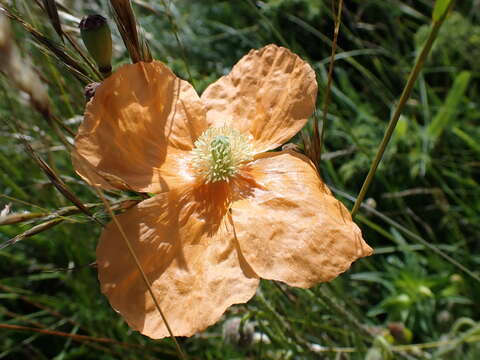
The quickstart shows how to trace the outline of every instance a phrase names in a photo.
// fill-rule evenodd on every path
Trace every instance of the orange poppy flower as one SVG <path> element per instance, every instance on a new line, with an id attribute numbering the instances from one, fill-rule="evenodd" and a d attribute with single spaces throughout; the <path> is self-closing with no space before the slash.
<path id="1" fill-rule="evenodd" d="M 117 188 L 157 194 L 117 217 L 143 267 L 175 336 L 189 336 L 215 323 L 230 305 L 247 301 L 254 295 L 261 278 L 281 281 L 303 289 L 332 279 L 349 268 L 353 261 L 372 252 L 344 206 L 333 197 L 306 156 L 291 151 L 269 152 L 289 140 L 305 125 L 315 106 L 317 87 L 314 71 L 308 64 L 285 48 L 269 45 L 259 50 L 251 51 L 234 66 L 231 72 L 208 87 L 200 97 L 189 83 L 176 77 L 163 63 L 157 61 L 123 66 L 101 84 L 86 109 L 85 118 L 76 137 L 73 158 L 77 172 L 90 183 L 107 189 Z M 115 224 L 110 222 L 103 231 L 97 249 L 98 272 L 102 290 L 112 305 L 134 329 L 153 338 L 169 336 L 167 330 Z"/>

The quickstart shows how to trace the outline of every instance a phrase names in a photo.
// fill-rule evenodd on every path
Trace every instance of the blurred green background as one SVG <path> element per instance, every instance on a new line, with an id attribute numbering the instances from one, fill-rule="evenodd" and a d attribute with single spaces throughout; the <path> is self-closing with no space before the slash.
<path id="1" fill-rule="evenodd" d="M 191 338 L 178 338 L 184 350 L 193 359 L 480 359 L 480 123 L 480 1 L 457 1 L 443 25 L 401 117 L 390 144 L 357 219 L 367 242 L 375 248 L 375 255 L 356 262 L 349 271 L 333 281 L 304 291 L 264 280 L 256 297 L 247 304 L 231 307 L 219 323 Z M 13 35 L 23 57 L 29 60 L 47 86 L 55 121 L 48 123 L 24 92 L 18 90 L 10 74 L 0 67 L 0 210 L 4 219 L 14 213 L 33 218 L 0 227 L 0 303 L 0 359 L 176 359 L 177 355 L 172 340 L 153 341 L 129 329 L 120 316 L 113 311 L 98 287 L 94 252 L 101 227 L 84 214 L 71 210 L 72 203 L 54 187 L 33 156 L 40 156 L 60 179 L 99 219 L 108 220 L 108 215 L 93 191 L 82 182 L 72 169 L 70 154 L 59 133 L 70 143 L 73 136 L 62 129 L 62 124 L 76 132 L 85 106 L 84 86 L 97 76 L 67 40 L 62 40 L 55 31 L 41 1 L 1 0 L 0 5 L 19 18 L 12 21 Z M 323 160 L 321 166 L 322 177 L 350 210 L 364 180 L 417 55 L 429 33 L 434 0 L 352 0 L 344 3 L 336 59 Z M 167 63 L 179 76 L 192 81 L 198 92 L 227 72 L 248 50 L 272 43 L 288 47 L 310 63 L 316 71 L 319 89 L 316 119 L 320 121 L 333 36 L 334 18 L 331 2 L 315 0 L 215 1 L 173 1 L 137 0 L 132 4 L 153 57 Z M 57 1 L 63 31 L 80 44 L 78 21 L 86 14 L 100 13 L 109 19 L 113 37 L 113 68 L 130 61 L 106 0 L 88 1 Z M 134 197 L 136 194 L 108 193 L 108 200 L 115 201 Z M 17 237 L 32 228 L 39 230 L 38 235 Z M 67 67 L 62 54 L 67 54 L 73 62 Z M 304 132 L 310 137 L 313 119 Z M 31 152 L 25 151 L 25 142 L 31 146 Z"/>

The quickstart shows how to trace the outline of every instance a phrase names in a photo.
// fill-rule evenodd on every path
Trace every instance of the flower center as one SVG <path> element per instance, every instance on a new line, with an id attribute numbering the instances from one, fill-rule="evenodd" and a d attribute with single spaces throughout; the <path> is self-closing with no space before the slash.
<path id="1" fill-rule="evenodd" d="M 205 183 L 212 183 L 220 181 L 227 181 L 238 172 L 239 169 L 244 163 L 253 159 L 253 152 L 247 138 L 235 129 L 226 126 L 218 128 L 212 127 L 208 129 L 196 140 L 194 144 L 192 164 L 197 173 L 205 178 Z"/>

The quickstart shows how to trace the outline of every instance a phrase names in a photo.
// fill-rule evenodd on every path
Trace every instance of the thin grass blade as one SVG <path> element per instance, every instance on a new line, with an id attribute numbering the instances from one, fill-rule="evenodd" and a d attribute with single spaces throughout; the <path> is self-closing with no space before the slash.
<path id="1" fill-rule="evenodd" d="M 138 31 L 139 27 L 136 20 L 135 15 L 130 0 L 110 0 L 110 4 L 113 11 L 114 18 L 118 29 L 132 61 L 134 63 L 141 61 L 151 62 L 152 58 L 146 39 L 142 36 L 142 32 Z"/>
<path id="2" fill-rule="evenodd" d="M 42 0 L 43 2 L 44 8 L 49 18 L 52 25 L 56 32 L 62 40 L 63 42 L 63 37 L 64 35 L 60 20 L 58 13 L 58 11 L 55 0 Z"/>

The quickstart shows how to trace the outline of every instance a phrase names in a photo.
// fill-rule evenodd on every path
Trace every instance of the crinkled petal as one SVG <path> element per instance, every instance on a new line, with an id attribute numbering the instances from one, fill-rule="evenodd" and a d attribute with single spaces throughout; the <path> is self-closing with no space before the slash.
<path id="1" fill-rule="evenodd" d="M 141 202 L 138 206 L 117 217 L 145 271 L 174 335 L 179 336 L 189 336 L 215 323 L 230 305 L 248 301 L 255 293 L 259 280 L 238 252 L 238 244 L 234 239 L 232 228 L 226 221 L 222 220 L 217 224 L 209 219 L 213 214 L 195 210 L 196 201 L 205 194 L 182 194 L 176 191 L 170 191 Z M 99 275 L 102 290 L 112 305 L 125 319 L 131 327 L 152 338 L 162 338 L 169 335 L 160 315 L 128 251 L 125 243 L 116 225 L 112 221 L 103 231 L 97 250 L 97 259 Z"/>
<path id="2" fill-rule="evenodd" d="M 80 127 L 75 140 L 75 150 L 78 154 L 77 160 L 86 161 L 88 165 L 76 166 L 77 172 L 90 183 L 100 186 L 105 186 L 98 178 L 92 175 L 92 171 L 115 187 L 155 193 L 169 189 L 171 184 L 179 185 L 190 179 L 188 167 L 183 160 L 193 147 L 193 142 L 207 127 L 204 108 L 196 92 L 190 84 L 178 78 L 161 62 L 156 61 L 149 63 L 139 63 L 122 66 L 96 89 L 95 97 L 87 105 L 84 120 Z M 119 187 L 114 184 L 125 184 Z"/>
<path id="3" fill-rule="evenodd" d="M 247 171 L 253 176 L 260 187 L 255 188 L 252 196 L 232 204 L 232 217 L 241 250 L 246 260 L 256 273 L 262 278 L 282 281 L 290 285 L 305 288 L 312 286 L 317 283 L 331 280 L 349 268 L 352 262 L 361 257 L 370 255 L 373 251 L 362 239 L 361 231 L 353 221 L 347 209 L 331 195 L 330 191 L 318 176 L 312 164 L 302 155 L 292 152 L 266 153 L 252 163 Z"/>
<path id="4" fill-rule="evenodd" d="M 236 64 L 228 75 L 221 78 L 206 89 L 201 98 L 207 109 L 207 121 L 217 127 L 228 125 L 236 128 L 243 133 L 250 134 L 255 151 L 259 153 L 276 148 L 289 140 L 303 127 L 314 110 L 317 92 L 317 84 L 314 70 L 304 61 L 287 49 L 272 44 L 257 50 L 252 50 Z"/>

